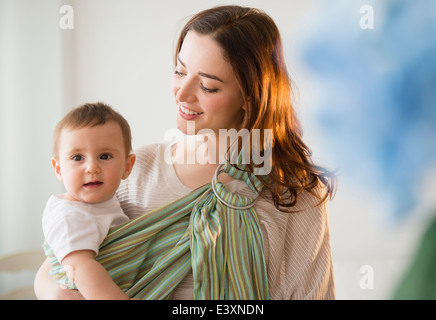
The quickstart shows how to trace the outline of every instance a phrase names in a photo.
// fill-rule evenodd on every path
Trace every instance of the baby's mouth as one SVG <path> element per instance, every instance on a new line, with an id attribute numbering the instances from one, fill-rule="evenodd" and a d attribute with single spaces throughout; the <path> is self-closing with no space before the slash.
<path id="1" fill-rule="evenodd" d="M 83 185 L 86 187 L 89 188 L 94 188 L 99 186 L 103 184 L 103 182 L 97 181 L 91 181 L 93 182 L 89 182 Z"/>

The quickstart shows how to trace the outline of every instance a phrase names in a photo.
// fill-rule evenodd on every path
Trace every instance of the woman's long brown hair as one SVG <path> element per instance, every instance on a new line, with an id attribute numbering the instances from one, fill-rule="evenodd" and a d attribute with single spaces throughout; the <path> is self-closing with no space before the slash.
<path id="1" fill-rule="evenodd" d="M 307 191 L 318 197 L 321 204 L 328 198 L 332 198 L 335 191 L 335 180 L 332 174 L 326 170 L 315 165 L 311 159 L 311 151 L 302 139 L 302 129 L 292 104 L 292 90 L 290 78 L 285 63 L 281 37 L 278 28 L 272 19 L 261 10 L 237 6 L 221 6 L 205 10 L 193 16 L 184 27 L 178 41 L 176 51 L 176 58 L 181 49 L 186 34 L 191 31 L 210 36 L 219 44 L 232 67 L 242 91 L 246 98 L 248 107 L 243 121 L 242 128 L 252 129 L 272 129 L 273 136 L 272 147 L 272 168 L 268 176 L 260 177 L 264 185 L 271 193 L 274 204 L 277 208 L 283 211 L 288 211 L 295 206 L 302 191 Z M 321 193 L 319 186 L 323 186 Z"/>

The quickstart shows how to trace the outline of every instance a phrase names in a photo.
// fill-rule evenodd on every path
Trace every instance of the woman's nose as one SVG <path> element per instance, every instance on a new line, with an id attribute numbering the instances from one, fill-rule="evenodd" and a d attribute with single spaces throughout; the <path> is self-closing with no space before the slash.
<path id="1" fill-rule="evenodd" d="M 191 103 L 195 101 L 196 97 L 195 98 L 195 93 L 193 85 L 193 81 L 186 79 L 186 80 L 178 84 L 175 91 L 176 95 L 176 99 L 181 102 L 186 102 Z"/>

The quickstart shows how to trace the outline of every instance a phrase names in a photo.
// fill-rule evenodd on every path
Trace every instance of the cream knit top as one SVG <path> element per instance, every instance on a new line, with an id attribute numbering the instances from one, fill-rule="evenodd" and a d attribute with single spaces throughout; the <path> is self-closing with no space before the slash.
<path id="1" fill-rule="evenodd" d="M 277 210 L 272 203 L 260 197 L 255 205 L 264 239 L 265 257 L 267 269 L 270 299 L 335 299 L 334 280 L 331 253 L 328 209 L 326 204 L 317 206 L 318 199 L 308 193 L 301 195 L 293 213 L 287 213 Z M 137 158 L 134 168 L 130 176 L 122 182 L 117 192 L 117 196 L 126 215 L 132 218 L 184 196 L 192 190 L 181 183 L 176 174 L 172 164 L 167 163 L 164 158 L 167 144 L 151 144 L 135 150 Z M 173 299 L 193 299 L 193 282 L 192 274 L 182 281 L 173 294 Z M 247 185 L 241 181 L 235 180 L 225 185 L 227 190 L 244 195 L 250 195 L 251 191 Z"/>

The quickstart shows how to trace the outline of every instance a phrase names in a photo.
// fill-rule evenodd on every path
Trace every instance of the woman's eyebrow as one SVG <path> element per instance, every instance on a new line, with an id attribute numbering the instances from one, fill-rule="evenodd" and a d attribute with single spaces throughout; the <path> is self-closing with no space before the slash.
<path id="1" fill-rule="evenodd" d="M 198 76 L 199 75 L 203 77 L 205 77 L 222 82 L 223 83 L 225 82 L 218 77 L 214 75 L 209 74 L 202 72 L 198 72 Z M 177 59 L 181 65 L 185 68 L 186 68 L 186 66 L 184 62 L 179 58 L 181 57 L 177 57 Z"/>

